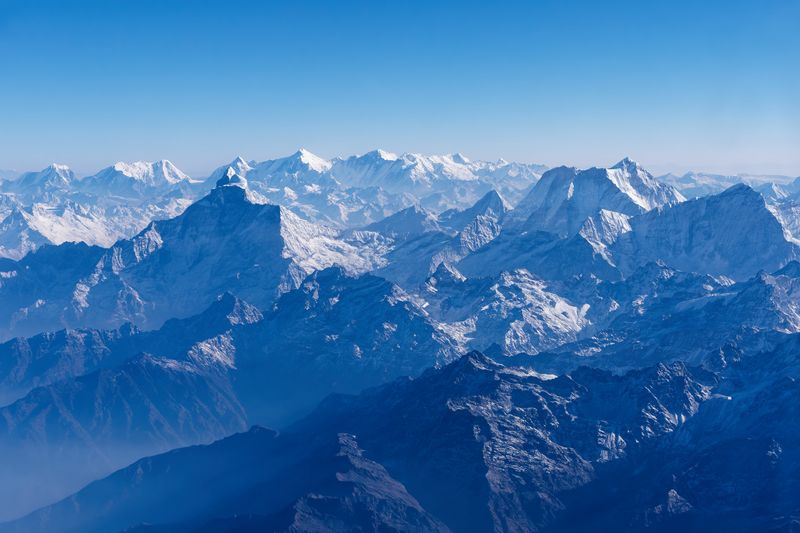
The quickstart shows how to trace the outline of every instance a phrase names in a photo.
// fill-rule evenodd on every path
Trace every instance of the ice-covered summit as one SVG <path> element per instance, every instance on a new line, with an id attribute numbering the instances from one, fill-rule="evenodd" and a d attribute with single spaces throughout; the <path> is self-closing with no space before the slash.
<path id="1" fill-rule="evenodd" d="M 171 162 L 166 159 L 154 162 L 147 162 L 139 161 L 131 163 L 119 162 L 81 180 L 77 186 L 81 192 L 93 194 L 99 197 L 109 196 L 135 199 L 150 198 L 154 195 L 162 195 L 177 192 L 185 194 L 194 186 L 199 185 L 200 181 L 193 179 L 179 169 Z"/>
<path id="2" fill-rule="evenodd" d="M 606 171 L 608 177 L 618 189 L 624 193 L 637 205 L 646 211 L 662 205 L 686 200 L 678 191 L 658 181 L 638 163 L 626 157 Z"/>
<path id="3" fill-rule="evenodd" d="M 379 159 L 386 161 L 394 161 L 398 159 L 398 155 L 394 153 L 381 149 L 377 149 L 365 155 L 371 155 Z"/>
<path id="4" fill-rule="evenodd" d="M 609 168 L 592 168 L 581 170 L 571 167 L 560 167 L 547 171 L 511 214 L 511 221 L 527 230 L 547 231 L 561 235 L 574 235 L 589 217 L 594 216 L 604 209 L 630 216 L 641 214 L 654 208 L 684 201 L 684 197 L 672 187 L 658 181 L 638 164 L 626 158 Z"/>
<path id="5" fill-rule="evenodd" d="M 288 158 L 290 161 L 295 160 L 300 162 L 312 170 L 321 173 L 331 169 L 331 163 L 324 159 L 301 147 L 297 152 Z"/>
<path id="6" fill-rule="evenodd" d="M 112 166 L 113 171 L 150 185 L 157 185 L 163 182 L 172 184 L 182 181 L 190 180 L 189 176 L 184 173 L 168 160 L 162 160 L 154 162 L 145 162 L 139 161 L 132 163 L 119 162 Z"/>
<path id="7" fill-rule="evenodd" d="M 304 148 L 301 148 L 290 156 L 264 162 L 256 166 L 255 170 L 266 177 L 268 175 L 294 175 L 296 179 L 301 177 L 301 174 L 310 172 L 318 175 L 330 170 L 331 166 L 330 162 L 312 153 Z"/>

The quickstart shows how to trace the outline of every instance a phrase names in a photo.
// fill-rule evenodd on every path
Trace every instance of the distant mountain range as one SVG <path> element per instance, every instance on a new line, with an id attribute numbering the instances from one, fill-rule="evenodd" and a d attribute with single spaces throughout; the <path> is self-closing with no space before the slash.
<path id="1" fill-rule="evenodd" d="M 172 218 L 209 191 L 230 168 L 249 181 L 251 189 L 269 201 L 289 208 L 302 217 L 341 229 L 362 227 L 404 208 L 415 205 L 439 213 L 452 208 L 465 209 L 490 191 L 496 191 L 511 206 L 518 204 L 546 170 L 547 166 L 504 161 L 472 161 L 460 154 L 429 156 L 418 154 L 398 154 L 377 150 L 362 155 L 326 160 L 302 148 L 288 157 L 263 161 L 247 161 L 239 157 L 215 170 L 206 178 L 191 178 L 169 161 L 117 163 L 89 176 L 78 178 L 66 165 L 54 164 L 38 172 L 0 171 L 0 257 L 18 258 L 47 243 L 82 242 L 92 245 L 109 246 L 119 239 L 132 237 L 152 220 Z M 668 174 L 654 179 L 672 187 L 686 198 L 716 194 L 737 183 L 748 184 L 776 201 L 783 202 L 800 191 L 796 179 L 787 176 L 725 175 L 689 173 L 682 176 Z M 674 194 L 666 191 L 638 194 L 641 179 L 631 180 L 630 202 L 635 206 L 649 208 L 662 200 L 657 196 Z M 580 190 L 591 195 L 591 172 L 582 172 L 577 180 L 578 197 L 571 201 L 574 218 L 582 223 Z M 610 171 L 631 172 L 623 168 L 632 162 L 626 159 Z M 653 177 L 640 168 L 632 174 L 651 181 Z M 532 209 L 522 205 L 515 218 Z M 624 207 L 610 204 L 617 211 L 628 214 Z"/>
<path id="2" fill-rule="evenodd" d="M 260 162 L 238 158 L 214 171 L 207 179 L 190 178 L 169 161 L 118 163 L 90 176 L 79 178 L 66 166 L 55 164 L 39 172 L 0 174 L 0 257 L 20 258 L 45 243 L 81 242 L 109 247 L 116 239 L 131 237 L 153 220 L 173 217 L 213 188 L 229 168 L 248 180 L 252 190 L 272 202 L 286 206 L 302 216 L 340 228 L 364 225 L 379 220 L 397 210 L 417 203 L 436 210 L 468 206 L 490 190 L 496 190 L 512 201 L 520 197 L 547 167 L 509 162 L 473 162 L 458 154 L 445 156 L 397 155 L 380 150 L 357 156 L 329 161 L 302 149 L 288 157 Z M 16 219 L 2 220 L 16 214 Z"/>

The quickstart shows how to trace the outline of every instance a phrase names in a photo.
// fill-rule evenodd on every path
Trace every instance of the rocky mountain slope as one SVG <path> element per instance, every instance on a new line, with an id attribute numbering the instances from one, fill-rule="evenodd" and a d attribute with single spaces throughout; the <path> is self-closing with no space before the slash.
<path id="1" fill-rule="evenodd" d="M 137 524 L 179 524 L 236 523 L 234 517 L 255 515 L 257 524 L 279 523 L 276 516 L 286 513 L 302 529 L 310 529 L 319 512 L 314 498 L 326 498 L 326 519 L 344 516 L 351 527 L 367 518 L 372 524 L 396 522 L 397 530 L 423 529 L 469 531 L 536 529 L 552 521 L 561 509 L 560 494 L 590 482 L 603 464 L 628 456 L 642 443 L 673 432 L 710 397 L 708 375 L 696 376 L 682 365 L 664 366 L 618 377 L 589 369 L 554 379 L 503 367 L 480 354 L 473 353 L 440 370 L 430 371 L 417 380 L 396 382 L 355 397 L 332 397 L 309 417 L 278 436 L 258 428 L 202 448 L 193 447 L 142 461 L 90 486 L 54 507 L 5 527 L 5 531 L 43 527 L 61 531 L 118 529 Z M 333 472 L 324 465 L 332 462 L 338 483 L 347 482 L 348 488 L 335 496 L 324 488 Z M 224 472 L 223 481 L 211 492 L 201 489 Z M 264 490 L 267 486 L 283 485 L 279 494 Z M 180 506 L 166 504 L 183 492 Z M 192 465 L 208 464 L 211 468 L 198 471 Z M 195 484 L 191 487 L 185 482 L 190 471 Z"/>

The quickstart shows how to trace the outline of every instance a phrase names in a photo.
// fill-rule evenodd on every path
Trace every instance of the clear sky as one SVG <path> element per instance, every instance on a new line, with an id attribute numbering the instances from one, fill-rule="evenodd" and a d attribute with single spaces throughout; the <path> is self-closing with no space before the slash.
<path id="1" fill-rule="evenodd" d="M 99 1 L 0 0 L 0 168 L 33 169 L 57 160 L 86 174 L 116 161 L 168 158 L 190 173 L 201 174 L 238 156 L 258 160 L 288 154 L 303 146 L 324 157 L 364 152 L 374 148 L 428 153 L 461 152 L 470 157 L 584 166 L 610 164 L 628 154 L 656 172 L 687 170 L 800 174 L 800 0 L 774 0 L 449 2 L 368 2 L 103 0 Z"/>

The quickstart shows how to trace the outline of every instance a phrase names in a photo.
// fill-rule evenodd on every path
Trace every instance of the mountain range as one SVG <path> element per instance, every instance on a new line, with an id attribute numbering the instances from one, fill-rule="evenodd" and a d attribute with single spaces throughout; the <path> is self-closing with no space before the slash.
<path id="1" fill-rule="evenodd" d="M 468 160 L 464 155 L 427 156 L 379 151 L 329 161 L 302 149 L 289 157 L 259 162 L 238 158 L 201 179 L 191 178 L 169 162 L 116 164 L 84 178 L 60 164 L 0 181 L 0 516 L 0 531 L 552 531 L 793 530 L 800 522 L 798 432 L 800 312 L 800 190 L 791 178 L 764 176 L 654 176 L 628 157 L 611 166 L 583 169 Z"/>

